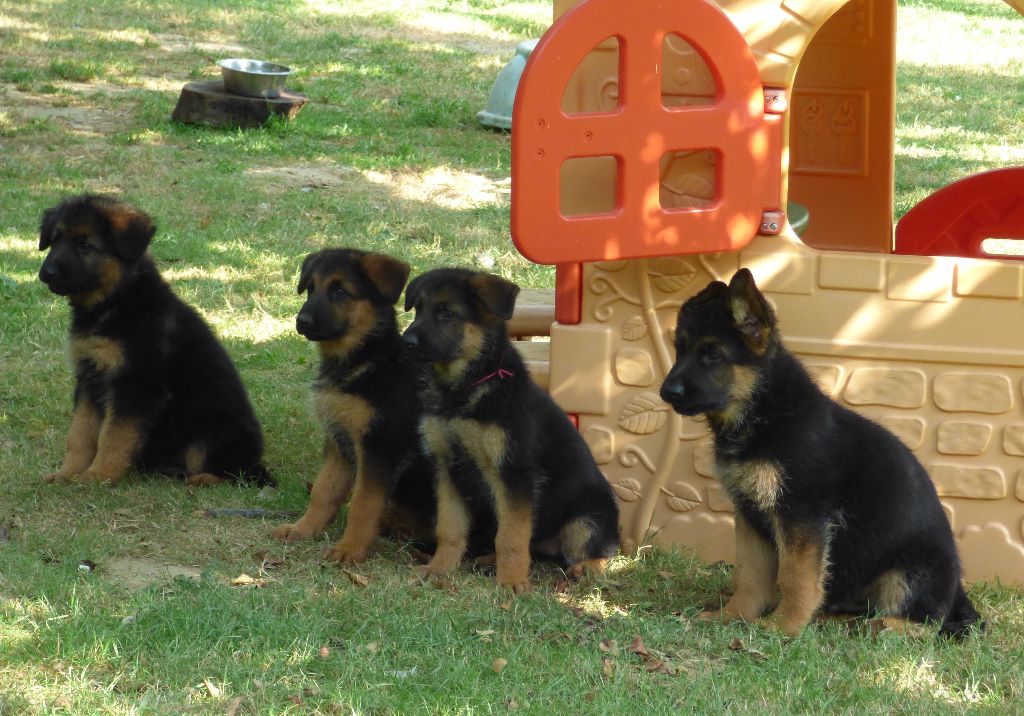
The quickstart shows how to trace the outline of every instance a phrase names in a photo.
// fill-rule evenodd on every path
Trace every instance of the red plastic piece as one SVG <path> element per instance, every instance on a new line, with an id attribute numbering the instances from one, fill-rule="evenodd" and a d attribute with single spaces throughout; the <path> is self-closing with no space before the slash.
<path id="1" fill-rule="evenodd" d="M 588 0 L 570 9 L 548 30 L 534 49 L 521 77 L 513 109 L 511 230 L 514 243 L 525 257 L 537 263 L 556 264 L 688 253 L 738 250 L 748 243 L 758 231 L 763 210 L 780 207 L 782 117 L 766 115 L 764 89 L 749 45 L 724 12 L 706 0 L 679 0 L 646 3 L 644 11 L 622 0 Z M 571 75 L 588 52 L 613 35 L 619 40 L 619 102 L 613 112 L 566 115 L 560 105 Z M 559 211 L 560 169 L 567 158 L 616 156 L 619 167 L 615 210 L 607 213 L 564 216 Z M 705 207 L 664 210 L 659 197 L 660 161 L 667 152 L 714 148 L 718 157 L 715 200 Z M 675 33 L 700 52 L 714 78 L 718 93 L 711 105 L 667 108 L 660 96 L 664 36 Z"/>
<path id="2" fill-rule="evenodd" d="M 786 216 L 784 212 L 780 211 L 765 211 L 762 216 L 759 231 L 763 235 L 777 235 L 781 233 L 785 224 Z"/>
<path id="3" fill-rule="evenodd" d="M 560 264 L 556 267 L 555 320 L 559 323 L 565 325 L 574 325 L 580 323 L 582 314 L 582 265 L 578 263 L 571 264 Z"/>
<path id="4" fill-rule="evenodd" d="M 967 177 L 936 191 L 913 207 L 898 223 L 895 230 L 895 254 L 987 258 L 993 257 L 980 249 L 983 239 L 991 238 L 1024 240 L 1024 167 L 1014 167 L 985 172 Z M 1014 255 L 1000 256 L 999 258 L 1022 260 L 1024 256 Z"/>

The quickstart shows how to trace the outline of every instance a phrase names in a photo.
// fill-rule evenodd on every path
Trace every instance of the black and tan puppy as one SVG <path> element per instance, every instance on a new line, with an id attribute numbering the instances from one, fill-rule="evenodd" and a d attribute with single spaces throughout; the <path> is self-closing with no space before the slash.
<path id="1" fill-rule="evenodd" d="M 308 296 L 295 321 L 298 332 L 318 345 L 322 361 L 313 387 L 315 407 L 325 432 L 325 460 L 313 486 L 308 508 L 296 523 L 279 526 L 272 535 L 287 541 L 313 539 L 326 530 L 351 492 L 344 535 L 327 554 L 329 561 L 358 562 L 365 559 L 384 522 L 399 522 L 414 535 L 432 537 L 434 498 L 431 465 L 420 448 L 418 429 L 421 412 L 416 387 L 416 368 L 398 330 L 394 305 L 405 285 L 410 267 L 388 256 L 351 249 L 326 249 L 307 256 L 301 268 L 298 291 Z"/>
<path id="2" fill-rule="evenodd" d="M 459 269 L 437 269 L 413 279 L 406 292 L 406 310 L 416 309 L 415 319 L 403 336 L 424 366 L 422 438 L 434 461 L 438 479 L 437 550 L 424 572 L 428 575 L 444 573 L 459 565 L 469 543 L 495 543 L 497 582 L 520 592 L 528 587 L 531 551 L 561 557 L 573 576 L 602 568 L 618 547 L 618 510 L 610 485 L 599 471 L 585 443 L 566 416 L 534 382 L 507 336 L 506 321 L 512 314 L 519 287 L 496 276 Z"/>
<path id="3" fill-rule="evenodd" d="M 952 532 L 929 476 L 907 447 L 887 430 L 825 396 L 795 356 L 781 342 L 773 310 L 756 287 L 749 270 L 743 269 L 727 284 L 714 282 L 681 306 L 676 333 L 676 361 L 661 387 L 661 397 L 682 415 L 705 414 L 713 432 L 717 472 L 736 508 L 735 592 L 721 611 L 703 616 L 756 621 L 780 598 L 768 625 L 797 636 L 816 613 L 870 613 L 941 624 L 941 633 L 960 637 L 980 619 L 961 585 L 960 563 Z"/>
<path id="4" fill-rule="evenodd" d="M 229 356 L 197 313 L 177 298 L 159 274 L 146 250 L 156 230 L 150 218 L 139 210 L 108 196 L 85 195 L 67 199 L 42 214 L 39 250 L 49 250 L 38 275 L 53 293 L 68 297 L 71 309 L 70 350 L 75 368 L 74 410 L 62 467 L 44 479 L 117 483 L 133 465 L 141 469 L 184 474 L 189 485 L 213 484 L 230 479 L 253 479 L 262 484 L 270 479 L 261 463 L 262 433 L 245 390 Z"/>

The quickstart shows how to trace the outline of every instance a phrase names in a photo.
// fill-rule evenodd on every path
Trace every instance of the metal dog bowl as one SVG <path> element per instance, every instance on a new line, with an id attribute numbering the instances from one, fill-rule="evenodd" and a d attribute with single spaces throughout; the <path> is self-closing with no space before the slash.
<path id="1" fill-rule="evenodd" d="M 275 98 L 279 96 L 286 80 L 292 71 L 289 67 L 269 62 L 246 59 L 225 59 L 217 62 L 222 72 L 225 89 L 232 94 L 253 97 Z"/>

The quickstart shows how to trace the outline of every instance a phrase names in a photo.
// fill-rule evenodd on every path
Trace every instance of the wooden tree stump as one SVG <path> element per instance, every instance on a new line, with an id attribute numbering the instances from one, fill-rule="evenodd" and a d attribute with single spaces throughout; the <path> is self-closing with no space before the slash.
<path id="1" fill-rule="evenodd" d="M 183 87 L 172 116 L 175 121 L 191 124 L 202 124 L 217 127 L 237 127 L 248 128 L 263 125 L 275 114 L 290 120 L 295 117 L 308 100 L 306 96 L 283 89 L 279 97 L 273 98 L 248 97 L 231 94 L 226 91 L 222 80 L 199 82 L 190 82 Z"/>

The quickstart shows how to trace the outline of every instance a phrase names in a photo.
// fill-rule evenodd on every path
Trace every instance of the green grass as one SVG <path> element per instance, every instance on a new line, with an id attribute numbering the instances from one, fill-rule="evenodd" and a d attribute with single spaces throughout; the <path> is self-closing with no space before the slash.
<path id="1" fill-rule="evenodd" d="M 447 0 L 383 3 L 366 0 L 96 0 L 0 0 L 0 217 L 0 477 L 0 683 L 0 713 L 225 713 L 241 697 L 240 713 L 710 713 L 1009 713 L 1024 699 L 1024 599 L 1018 591 L 984 584 L 972 592 L 989 623 L 988 634 L 963 646 L 940 643 L 929 634 L 871 634 L 868 624 L 818 626 L 791 643 L 751 627 L 703 625 L 691 617 L 728 587 L 728 569 L 660 551 L 617 559 L 608 575 L 557 593 L 558 572 L 537 567 L 535 592 L 517 600 L 496 590 L 490 578 L 466 573 L 440 588 L 416 582 L 409 547 L 385 541 L 371 561 L 355 570 L 370 580 L 364 588 L 318 561 L 322 543 L 288 548 L 267 538 L 275 522 L 196 516 L 200 507 L 248 506 L 300 510 L 319 461 L 319 431 L 307 405 L 316 354 L 293 330 L 297 266 L 308 250 L 345 243 L 393 253 L 420 270 L 440 265 L 476 265 L 486 251 L 500 273 L 528 287 L 551 287 L 554 272 L 519 258 L 508 239 L 509 136 L 475 126 L 493 79 L 520 40 L 541 34 L 551 13 L 545 1 Z M 112 491 L 40 484 L 58 462 L 70 409 L 71 377 L 63 354 L 68 310 L 34 278 L 42 256 L 35 250 L 39 213 L 63 195 L 86 190 L 120 192 L 156 217 L 160 230 L 152 252 L 177 291 L 215 326 L 241 370 L 267 434 L 267 461 L 282 485 L 275 495 L 223 487 L 189 494 L 178 484 L 136 475 Z M 1023 162 L 1019 137 L 1023 136 L 1021 20 L 999 2 L 940 1 L 902 4 L 897 206 L 900 213 L 935 188 L 976 170 Z M 182 83 L 216 75 L 214 60 L 244 51 L 296 67 L 291 86 L 311 97 L 296 121 L 247 132 L 175 125 L 169 118 Z M 163 580 L 129 589 L 112 565 L 124 557 L 197 567 L 200 582 Z M 660 673 L 628 648 L 637 635 L 675 674 Z M 259 590 L 229 585 L 242 572 L 267 580 Z M 936 42 L 934 26 L 969 45 Z M 82 558 L 99 564 L 91 574 L 77 570 Z M 509 661 L 499 674 L 491 668 L 496 657 Z"/>

